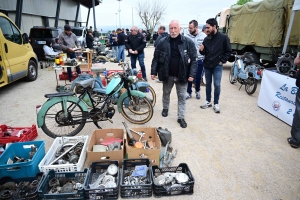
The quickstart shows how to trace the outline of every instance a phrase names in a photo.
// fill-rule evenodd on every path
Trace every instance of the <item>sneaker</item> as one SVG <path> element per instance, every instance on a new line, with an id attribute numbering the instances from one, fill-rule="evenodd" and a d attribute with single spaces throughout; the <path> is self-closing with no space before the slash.
<path id="1" fill-rule="evenodd" d="M 196 92 L 196 98 L 199 99 L 201 98 L 200 94 L 200 90 L 199 92 Z"/>
<path id="2" fill-rule="evenodd" d="M 220 109 L 218 104 L 215 104 L 213 107 L 213 108 L 215 112 L 216 113 L 220 113 Z"/>
<path id="3" fill-rule="evenodd" d="M 192 95 L 188 93 L 186 95 L 186 99 L 188 99 L 192 97 Z"/>
<path id="4" fill-rule="evenodd" d="M 205 109 L 213 106 L 212 105 L 211 103 L 206 101 L 203 105 L 200 106 L 200 108 Z"/>

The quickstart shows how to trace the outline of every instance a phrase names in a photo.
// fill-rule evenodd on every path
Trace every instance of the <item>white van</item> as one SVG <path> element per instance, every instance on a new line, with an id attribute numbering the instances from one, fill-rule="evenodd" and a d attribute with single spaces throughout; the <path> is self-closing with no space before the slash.
<path id="1" fill-rule="evenodd" d="M 86 37 L 87 31 L 85 27 L 72 27 L 72 31 L 77 37 L 78 41 L 79 41 L 81 46 L 84 47 L 86 47 Z"/>

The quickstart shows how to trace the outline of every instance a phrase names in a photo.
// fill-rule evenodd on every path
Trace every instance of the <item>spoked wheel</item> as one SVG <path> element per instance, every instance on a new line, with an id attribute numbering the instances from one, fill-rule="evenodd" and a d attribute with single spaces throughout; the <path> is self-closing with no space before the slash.
<path id="1" fill-rule="evenodd" d="M 229 75 L 229 81 L 232 85 L 233 84 L 237 82 L 236 77 L 234 77 L 234 64 L 231 68 Z"/>
<path id="2" fill-rule="evenodd" d="M 151 86 L 147 86 L 149 87 L 140 87 L 139 90 L 140 91 L 146 94 L 146 98 L 149 100 L 153 107 L 155 106 L 156 102 L 156 94 L 154 90 Z"/>
<path id="3" fill-rule="evenodd" d="M 74 103 L 75 102 L 67 101 L 67 106 L 68 110 L 73 110 L 67 115 L 69 116 L 65 117 L 63 109 L 62 102 L 58 102 L 50 107 L 46 112 L 44 119 L 44 123 L 42 127 L 41 127 L 44 132 L 49 136 L 53 138 L 65 136 L 73 136 L 79 133 L 83 128 L 86 122 L 86 118 L 85 120 L 84 117 L 85 115 L 83 110 L 79 105 Z"/>
<path id="4" fill-rule="evenodd" d="M 104 97 L 100 95 L 95 93 L 91 88 L 89 91 L 90 95 L 91 93 L 91 97 L 94 101 L 93 103 L 95 107 L 96 106 L 97 106 Z M 77 95 L 79 95 L 83 93 L 84 92 L 84 88 L 80 86 L 79 87 L 75 86 L 74 87 L 73 92 Z M 88 108 L 92 108 L 90 106 L 86 104 Z"/>
<path id="5" fill-rule="evenodd" d="M 257 85 L 257 80 L 253 77 L 251 77 L 249 76 L 246 83 L 245 84 L 245 89 L 247 93 L 247 94 L 251 95 L 256 91 Z"/>
<path id="6" fill-rule="evenodd" d="M 143 124 L 147 122 L 152 118 L 153 114 L 153 108 L 150 102 L 146 97 L 142 98 L 136 96 L 132 96 L 131 99 L 127 98 L 123 99 L 121 103 L 121 113 L 125 119 L 126 119 L 132 123 L 137 124 Z"/>

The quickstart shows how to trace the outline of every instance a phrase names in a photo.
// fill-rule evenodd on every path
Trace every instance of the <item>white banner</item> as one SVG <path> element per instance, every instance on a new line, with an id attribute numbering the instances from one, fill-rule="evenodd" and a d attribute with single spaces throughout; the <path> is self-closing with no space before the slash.
<path id="1" fill-rule="evenodd" d="M 260 91 L 258 99 L 258 106 L 262 108 L 271 114 L 285 122 L 290 125 L 292 125 L 293 116 L 295 111 L 295 104 L 296 94 L 299 88 L 295 84 L 296 79 L 273 72 L 268 70 L 264 70 L 263 75 Z"/>
<path id="2" fill-rule="evenodd" d="M 293 7 L 293 11 L 298 10 L 300 10 L 300 0 L 295 0 L 294 3 Z"/>

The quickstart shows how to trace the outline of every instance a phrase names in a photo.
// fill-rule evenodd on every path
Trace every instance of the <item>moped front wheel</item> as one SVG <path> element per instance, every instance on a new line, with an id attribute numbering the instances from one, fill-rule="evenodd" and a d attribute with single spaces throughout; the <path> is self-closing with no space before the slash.
<path id="1" fill-rule="evenodd" d="M 53 138 L 67 136 L 73 136 L 79 133 L 83 128 L 86 122 L 84 110 L 78 105 L 73 102 L 69 101 L 65 102 L 67 103 L 68 115 L 69 116 L 65 117 L 63 107 L 63 103 L 64 102 L 60 101 L 50 107 L 49 108 L 45 113 L 43 126 L 41 128 L 48 136 Z"/>
<path id="2" fill-rule="evenodd" d="M 253 77 L 248 77 L 247 82 L 245 85 L 245 89 L 247 93 L 247 94 L 251 95 L 256 91 L 257 85 L 257 79 L 256 79 Z"/>
<path id="3" fill-rule="evenodd" d="M 230 70 L 229 77 L 229 81 L 232 85 L 233 84 L 237 82 L 236 77 L 234 77 L 234 67 L 235 69 L 234 65 L 233 65 Z"/>
<path id="4" fill-rule="evenodd" d="M 143 124 L 147 122 L 152 118 L 153 114 L 153 108 L 150 102 L 146 97 L 142 98 L 141 98 L 137 96 L 131 96 L 131 99 L 127 98 L 124 98 L 121 103 L 121 113 L 125 119 L 126 119 L 132 123 L 137 124 Z"/>
<path id="5" fill-rule="evenodd" d="M 139 91 L 140 91 L 146 94 L 146 98 L 149 100 L 153 107 L 155 106 L 156 102 L 156 94 L 153 88 L 149 85 L 148 87 L 139 87 Z"/>

